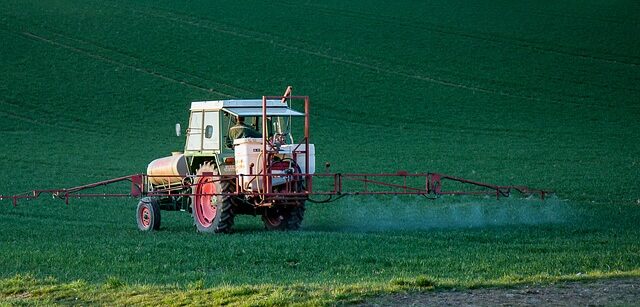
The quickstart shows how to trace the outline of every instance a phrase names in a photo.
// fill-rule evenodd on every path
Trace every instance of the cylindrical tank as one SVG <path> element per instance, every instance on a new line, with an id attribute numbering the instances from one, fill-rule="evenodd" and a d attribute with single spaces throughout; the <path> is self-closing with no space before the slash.
<path id="1" fill-rule="evenodd" d="M 166 186 L 174 184 L 180 184 L 184 178 L 188 175 L 188 168 L 186 159 L 182 153 L 176 152 L 171 156 L 157 159 L 152 161 L 147 168 L 147 172 L 149 183 L 154 186 Z M 166 176 L 168 177 L 161 177 Z"/>

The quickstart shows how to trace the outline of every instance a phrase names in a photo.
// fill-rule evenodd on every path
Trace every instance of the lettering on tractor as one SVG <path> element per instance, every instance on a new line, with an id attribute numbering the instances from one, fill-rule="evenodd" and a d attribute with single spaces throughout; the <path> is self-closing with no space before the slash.
<path id="1" fill-rule="evenodd" d="M 232 231 L 235 216 L 241 214 L 260 215 L 267 230 L 296 230 L 301 227 L 307 202 L 327 203 L 348 195 L 418 195 L 433 199 L 443 195 L 493 195 L 498 198 L 509 196 L 513 190 L 525 195 L 538 195 L 543 200 L 551 191 L 521 186 L 502 186 L 474 181 L 438 173 L 413 173 L 398 171 L 394 173 L 360 174 L 330 173 L 328 161 L 323 172 L 315 173 L 315 146 L 310 141 L 310 100 L 308 96 L 293 96 L 289 86 L 283 96 L 264 96 L 260 99 L 221 100 L 192 102 L 183 151 L 151 161 L 148 165 L 146 174 L 134 174 L 76 187 L 63 189 L 34 190 L 30 192 L 11 196 L 0 195 L 0 200 L 11 199 L 14 207 L 20 199 L 34 199 L 43 194 L 50 194 L 67 202 L 72 198 L 99 197 L 130 197 L 139 198 L 136 214 L 138 228 L 144 232 L 160 229 L 162 210 L 191 212 L 197 230 L 201 232 L 228 233 Z M 88 190 L 129 180 L 132 189 L 127 193 L 81 193 Z M 183 128 L 177 123 L 176 134 L 181 137 Z"/>

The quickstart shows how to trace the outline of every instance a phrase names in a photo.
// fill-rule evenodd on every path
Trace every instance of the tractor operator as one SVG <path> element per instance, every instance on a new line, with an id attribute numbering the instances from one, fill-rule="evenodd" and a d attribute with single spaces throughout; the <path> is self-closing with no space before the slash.
<path id="1" fill-rule="evenodd" d="M 240 138 L 260 138 L 263 136 L 252 127 L 244 123 L 244 117 L 239 116 L 236 120 L 236 124 L 230 128 L 229 137 L 233 140 Z"/>

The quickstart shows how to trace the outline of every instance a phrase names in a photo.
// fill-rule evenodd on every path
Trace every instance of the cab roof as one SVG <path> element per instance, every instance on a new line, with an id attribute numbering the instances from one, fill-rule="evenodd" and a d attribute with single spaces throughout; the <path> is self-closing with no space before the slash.
<path id="1" fill-rule="evenodd" d="M 237 100 L 227 100 L 205 101 L 197 101 L 191 103 L 191 111 L 198 110 L 217 111 L 222 110 L 227 112 L 236 116 L 262 116 L 262 99 L 239 99 Z M 288 105 L 278 100 L 267 100 L 267 116 L 304 116 L 304 113 L 299 112 L 288 107 Z"/>

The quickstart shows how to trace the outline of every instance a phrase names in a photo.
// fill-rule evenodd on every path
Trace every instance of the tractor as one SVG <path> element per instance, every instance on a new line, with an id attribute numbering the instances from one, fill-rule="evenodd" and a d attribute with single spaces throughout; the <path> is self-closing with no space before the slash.
<path id="1" fill-rule="evenodd" d="M 191 212 L 197 231 L 209 233 L 230 233 L 237 214 L 260 215 L 266 228 L 270 230 L 299 230 L 305 211 L 305 203 L 308 198 L 307 188 L 315 171 L 315 149 L 313 144 L 309 144 L 309 130 L 308 97 L 291 97 L 289 88 L 281 99 L 253 99 L 202 101 L 192 102 L 184 150 L 152 161 L 147 167 L 146 196 L 140 199 L 137 209 L 137 224 L 141 231 L 157 230 L 160 226 L 160 210 Z M 305 102 L 305 112 L 300 112 L 292 108 L 292 102 L 301 100 Z M 297 143 L 291 130 L 304 127 L 303 136 Z M 247 135 L 239 135 L 233 131 L 240 128 L 254 131 Z M 182 136 L 181 125 L 176 123 L 176 136 Z"/>
<path id="2" fill-rule="evenodd" d="M 15 207 L 19 200 L 35 199 L 44 194 L 49 194 L 68 203 L 71 198 L 108 197 L 130 197 L 139 199 L 136 214 L 138 228 L 143 231 L 151 231 L 160 229 L 161 210 L 190 212 L 197 231 L 211 233 L 228 233 L 232 231 L 235 216 L 239 214 L 260 215 L 268 230 L 299 230 L 305 213 L 305 202 L 328 203 L 350 195 L 411 195 L 435 199 L 447 195 L 479 195 L 501 197 L 510 197 L 512 190 L 526 196 L 537 195 L 543 199 L 554 191 L 518 185 L 496 185 L 439 173 L 398 171 L 394 173 L 331 173 L 327 162 L 323 172 L 315 173 L 315 148 L 309 139 L 309 96 L 291 96 L 291 86 L 283 96 L 264 96 L 260 99 L 241 99 L 192 102 L 184 150 L 152 161 L 148 166 L 146 174 L 134 174 L 69 188 L 37 190 L 15 195 L 0 195 L 0 200 L 11 199 Z M 126 181 L 130 181 L 130 191 L 126 193 L 81 193 L 90 190 Z M 303 101 L 305 111 L 299 111 L 292 106 Z M 176 135 L 182 136 L 182 127 L 176 123 Z M 300 137 L 294 139 L 293 130 Z"/>

